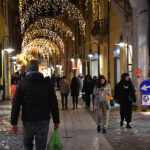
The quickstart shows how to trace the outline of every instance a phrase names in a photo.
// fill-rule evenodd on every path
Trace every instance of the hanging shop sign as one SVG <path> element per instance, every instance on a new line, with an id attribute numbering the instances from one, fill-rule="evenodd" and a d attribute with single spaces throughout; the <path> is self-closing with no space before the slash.
<path id="1" fill-rule="evenodd" d="M 81 59 L 78 59 L 77 65 L 78 73 L 81 74 L 82 74 L 82 64 Z"/>
<path id="2" fill-rule="evenodd" d="M 72 69 L 76 69 L 76 61 L 72 61 Z"/>

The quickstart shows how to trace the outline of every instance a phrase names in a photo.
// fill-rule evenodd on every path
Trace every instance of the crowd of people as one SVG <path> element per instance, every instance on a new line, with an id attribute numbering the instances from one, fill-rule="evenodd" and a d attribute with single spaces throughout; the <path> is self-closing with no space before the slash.
<path id="1" fill-rule="evenodd" d="M 11 120 L 12 130 L 15 135 L 18 129 L 17 125 L 20 109 L 22 107 L 23 135 L 23 139 L 25 150 L 32 149 L 33 145 L 33 139 L 35 136 L 37 147 L 38 147 L 44 150 L 46 146 L 48 128 L 51 112 L 54 123 L 54 128 L 57 129 L 59 128 L 59 112 L 57 99 L 54 88 L 56 89 L 55 85 L 57 85 L 57 89 L 60 90 L 62 105 L 62 109 L 68 109 L 68 97 L 70 92 L 72 99 L 72 110 L 78 109 L 78 99 L 79 95 L 82 95 L 82 98 L 85 102 L 85 108 L 90 110 L 92 101 L 92 106 L 96 113 L 97 132 L 102 132 L 106 134 L 109 120 L 110 103 L 111 87 L 104 75 L 94 76 L 93 78 L 89 75 L 84 77 L 80 75 L 78 77 L 74 75 L 69 82 L 65 76 L 62 77 L 53 75 L 51 78 L 49 77 L 44 78 L 42 74 L 38 70 L 38 64 L 36 60 L 31 60 L 26 68 L 26 73 L 21 78 L 17 72 L 12 80 L 12 83 L 17 85 L 16 91 L 13 99 L 11 115 Z M 121 77 L 121 81 L 115 86 L 114 98 L 120 105 L 120 127 L 124 126 L 124 121 L 127 121 L 126 128 L 133 128 L 130 124 L 132 119 L 132 108 L 133 102 L 136 102 L 135 90 L 128 73 L 124 73 Z M 42 137 L 38 136 L 42 133 Z M 42 130 L 37 130 L 40 128 Z"/>

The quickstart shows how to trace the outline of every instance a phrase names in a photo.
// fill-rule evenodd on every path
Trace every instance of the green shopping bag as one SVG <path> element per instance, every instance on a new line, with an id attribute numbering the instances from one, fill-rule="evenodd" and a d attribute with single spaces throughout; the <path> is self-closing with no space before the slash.
<path id="1" fill-rule="evenodd" d="M 63 150 L 60 138 L 59 134 L 57 129 L 55 130 L 54 131 L 48 143 L 48 145 L 47 150 Z"/>

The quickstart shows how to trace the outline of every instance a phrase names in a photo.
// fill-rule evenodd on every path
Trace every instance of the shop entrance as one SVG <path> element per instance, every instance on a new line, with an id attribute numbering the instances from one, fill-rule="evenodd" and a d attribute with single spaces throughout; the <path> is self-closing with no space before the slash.
<path id="1" fill-rule="evenodd" d="M 114 84 L 116 85 L 120 80 L 120 47 L 116 45 L 114 51 Z"/>

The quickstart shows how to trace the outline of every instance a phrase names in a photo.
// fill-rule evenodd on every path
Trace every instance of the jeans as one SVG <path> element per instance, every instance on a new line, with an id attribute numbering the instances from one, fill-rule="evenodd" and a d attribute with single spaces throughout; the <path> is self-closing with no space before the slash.
<path id="1" fill-rule="evenodd" d="M 68 106 L 68 93 L 66 94 L 61 94 L 62 100 L 62 107 L 64 110 L 64 97 L 65 99 L 65 108 L 69 107 Z"/>
<path id="2" fill-rule="evenodd" d="M 73 109 L 75 109 L 75 105 L 77 110 L 78 106 L 78 95 L 74 96 L 73 97 Z"/>
<path id="3" fill-rule="evenodd" d="M 33 150 L 33 145 L 34 147 L 33 140 L 35 139 L 36 146 L 36 150 L 46 150 L 47 144 L 47 139 L 49 127 L 49 120 L 44 120 L 46 121 L 39 121 L 31 122 L 23 121 L 23 138 L 24 150 Z"/>
<path id="4" fill-rule="evenodd" d="M 90 94 L 85 93 L 87 94 L 85 94 L 86 104 L 86 108 L 90 108 L 91 100 Z"/>
<path id="5" fill-rule="evenodd" d="M 99 109 L 96 110 L 96 118 L 97 126 L 101 126 L 101 121 L 102 123 L 102 128 L 107 129 L 109 120 L 109 105 L 105 102 L 100 102 L 99 105 Z"/>

